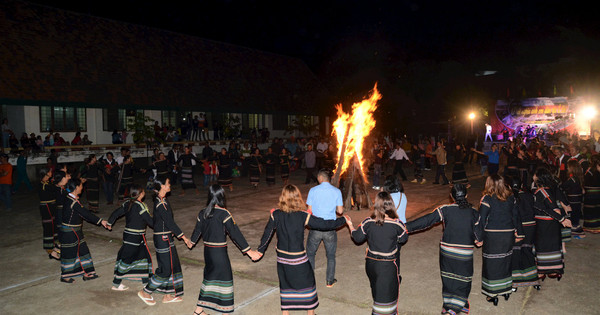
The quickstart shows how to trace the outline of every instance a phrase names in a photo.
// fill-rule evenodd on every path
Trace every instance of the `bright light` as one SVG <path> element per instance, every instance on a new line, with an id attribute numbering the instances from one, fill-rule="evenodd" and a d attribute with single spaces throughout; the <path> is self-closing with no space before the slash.
<path id="1" fill-rule="evenodd" d="M 591 106 L 586 106 L 582 111 L 582 113 L 585 119 L 592 119 L 597 113 L 597 111 L 595 107 Z"/>
<path id="2" fill-rule="evenodd" d="M 475 113 L 471 112 L 468 116 L 469 119 L 472 120 L 475 118 Z"/>

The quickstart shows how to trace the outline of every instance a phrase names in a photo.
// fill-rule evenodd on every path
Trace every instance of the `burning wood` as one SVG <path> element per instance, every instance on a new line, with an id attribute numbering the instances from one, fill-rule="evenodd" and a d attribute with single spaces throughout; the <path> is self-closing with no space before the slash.
<path id="1" fill-rule="evenodd" d="M 368 195 L 367 186 L 368 181 L 364 169 L 365 162 L 363 154 L 363 147 L 365 138 L 370 134 L 376 123 L 373 118 L 373 114 L 377 107 L 377 101 L 381 100 L 381 95 L 377 89 L 376 83 L 370 95 L 371 96 L 359 103 L 354 103 L 352 107 L 352 115 L 344 112 L 341 103 L 336 106 L 338 118 L 333 124 L 333 134 L 337 136 L 338 154 L 338 158 L 335 173 L 332 181 L 332 185 L 339 186 L 341 176 L 346 173 L 346 179 L 344 182 L 343 192 L 346 195 L 344 205 L 345 210 L 349 210 L 353 204 L 365 199 L 367 200 L 367 205 L 371 207 L 371 200 Z M 351 168 L 349 173 L 348 171 L 349 166 Z"/>

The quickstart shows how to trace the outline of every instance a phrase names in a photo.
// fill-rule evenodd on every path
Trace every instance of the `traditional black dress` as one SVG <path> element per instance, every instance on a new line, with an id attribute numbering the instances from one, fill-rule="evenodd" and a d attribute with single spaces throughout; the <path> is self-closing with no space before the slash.
<path id="1" fill-rule="evenodd" d="M 155 170 L 156 174 L 155 178 L 163 180 L 167 178 L 168 178 L 170 170 L 169 162 L 165 159 L 166 160 L 157 160 L 152 163 L 147 169 L 148 170 Z"/>
<path id="2" fill-rule="evenodd" d="M 56 201 L 55 203 L 56 209 L 55 221 L 56 225 L 56 230 L 58 233 L 58 237 L 59 243 L 60 245 L 60 238 L 62 223 L 62 213 L 65 201 L 67 198 L 68 193 L 63 188 L 58 186 L 54 186 L 54 189 Z"/>
<path id="3" fill-rule="evenodd" d="M 523 229 L 524 237 L 521 241 L 515 243 L 513 247 L 512 262 L 512 288 L 539 285 L 538 273 L 535 259 L 535 255 L 533 251 L 535 235 L 536 225 L 534 209 L 534 195 L 528 192 L 520 191 L 517 197 L 518 210 Z"/>
<path id="4" fill-rule="evenodd" d="M 281 311 L 296 310 L 309 310 L 316 309 L 319 303 L 316 288 L 314 273 L 307 256 L 304 244 L 304 237 L 305 225 L 315 230 L 334 230 L 345 224 L 345 218 L 340 218 L 333 220 L 325 220 L 315 217 L 304 211 L 287 212 L 277 209 L 273 209 L 269 220 L 265 228 L 258 251 L 264 254 L 274 233 L 277 232 L 277 267 L 280 290 Z"/>
<path id="5" fill-rule="evenodd" d="M 99 193 L 100 181 L 103 171 L 103 167 L 100 163 L 96 163 L 91 165 L 86 165 L 82 171 L 81 177 L 86 179 L 85 185 L 86 197 L 88 202 L 88 206 L 89 210 L 93 212 L 97 212 L 99 207 Z"/>
<path id="6" fill-rule="evenodd" d="M 275 183 L 275 175 L 276 165 L 278 162 L 278 156 L 274 154 L 267 154 L 264 159 L 265 161 L 265 165 L 266 181 L 268 185 L 274 185 Z"/>
<path id="7" fill-rule="evenodd" d="M 397 314 L 397 308 L 399 289 L 399 271 L 396 262 L 396 255 L 402 245 L 408 240 L 408 236 L 405 225 L 401 221 L 397 220 L 386 219 L 382 225 L 377 225 L 375 220 L 371 218 L 366 218 L 356 230 L 352 231 L 352 237 L 355 242 L 360 243 L 367 241 L 368 245 L 366 257 L 365 269 L 370 282 L 373 301 L 372 314 Z"/>
<path id="8" fill-rule="evenodd" d="M 481 235 L 478 235 L 479 214 L 473 207 L 461 208 L 456 204 L 441 206 L 429 214 L 406 224 L 407 230 L 411 233 L 426 229 L 439 222 L 443 222 L 444 231 L 440 244 L 440 252 L 439 257 L 442 282 L 443 313 L 450 311 L 457 313 L 463 312 L 468 313 L 470 308 L 468 298 L 470 293 L 473 273 L 473 262 L 474 242 L 481 240 Z"/>
<path id="9" fill-rule="evenodd" d="M 191 154 L 186 154 L 180 155 L 177 161 L 177 164 L 181 164 L 181 175 L 182 189 L 186 190 L 187 189 L 196 189 L 196 185 L 193 176 L 193 165 L 192 161 L 197 161 L 195 162 L 201 163 L 200 159 L 198 159 L 195 155 Z"/>
<path id="10" fill-rule="evenodd" d="M 58 231 L 56 221 L 61 219 L 56 217 L 56 187 L 48 182 L 41 181 L 39 185 L 38 193 L 40 202 L 39 205 L 40 214 L 42 219 L 43 237 L 43 247 L 49 254 L 56 247 L 58 247 Z"/>
<path id="11" fill-rule="evenodd" d="M 516 177 L 520 176 L 518 167 L 519 163 L 519 159 L 516 153 L 516 148 L 512 150 L 508 148 L 503 148 L 503 152 L 506 156 L 507 158 L 506 166 L 504 171 L 504 175 L 512 177 Z"/>
<path id="12" fill-rule="evenodd" d="M 145 203 L 135 200 L 125 202 L 122 206 L 113 211 L 108 220 L 108 224 L 112 226 L 117 219 L 123 216 L 126 216 L 126 223 L 123 235 L 123 244 L 118 253 L 114 271 L 113 285 L 117 288 L 123 279 L 134 281 L 141 281 L 146 284 L 152 275 L 152 257 L 145 236 L 146 226 L 153 227 L 153 220 Z"/>
<path id="13" fill-rule="evenodd" d="M 249 177 L 250 183 L 254 184 L 258 184 L 260 182 L 261 166 L 261 156 L 251 155 L 249 158 Z"/>
<path id="14" fill-rule="evenodd" d="M 483 245 L 482 252 L 483 256 L 482 279 L 482 293 L 490 297 L 495 297 L 498 295 L 510 294 L 512 290 L 512 254 L 516 231 L 518 236 L 523 237 L 523 232 L 518 210 L 516 205 L 514 196 L 509 196 L 506 201 L 501 201 L 496 196 L 485 195 L 481 200 L 479 211 L 480 215 L 479 233 L 483 236 Z"/>
<path id="15" fill-rule="evenodd" d="M 184 294 L 183 281 L 183 276 L 178 254 L 173 239 L 174 234 L 177 238 L 181 238 L 184 234 L 174 221 L 172 209 L 167 199 L 156 197 L 154 200 L 154 215 L 153 219 L 154 233 L 153 237 L 158 266 L 147 285 L 143 289 L 146 293 L 151 294 L 156 291 L 166 294 L 172 294 L 176 296 L 180 296 Z"/>
<path id="16" fill-rule="evenodd" d="M 120 167 L 120 171 L 123 174 L 119 174 L 120 178 L 120 182 L 118 192 L 118 197 L 120 201 L 123 201 L 125 197 L 129 195 L 129 187 L 133 184 L 133 180 L 134 172 L 139 171 L 139 169 L 133 163 L 126 163 L 128 164 L 123 163 Z"/>
<path id="17" fill-rule="evenodd" d="M 565 220 L 564 211 L 561 210 L 548 192 L 548 188 L 538 188 L 535 193 L 535 201 L 534 205 L 536 225 L 535 250 L 537 262 L 538 274 L 564 274 L 564 259 L 562 250 L 561 227 L 561 222 Z"/>
<path id="18" fill-rule="evenodd" d="M 565 193 L 571 207 L 571 213 L 570 217 L 572 224 L 572 235 L 580 237 L 584 235 L 583 230 L 580 225 L 580 222 L 583 214 L 582 213 L 583 191 L 582 186 L 580 182 L 576 177 L 570 176 L 570 178 L 561 185 L 562 189 Z"/>
<path id="19" fill-rule="evenodd" d="M 457 183 L 468 183 L 467 175 L 463 161 L 464 157 L 464 154 L 462 150 L 457 150 L 454 155 L 454 164 L 452 176 L 452 182 L 456 184 Z"/>
<path id="20" fill-rule="evenodd" d="M 584 190 L 585 188 L 583 211 L 583 229 L 588 232 L 593 233 L 600 233 L 600 172 L 591 169 L 591 168 L 586 171 L 584 178 Z"/>
<path id="21" fill-rule="evenodd" d="M 281 177 L 284 181 L 288 179 L 289 179 L 290 171 L 290 156 L 288 155 L 280 154 L 279 156 L 280 160 L 281 172 Z"/>
<path id="22" fill-rule="evenodd" d="M 98 226 L 103 220 L 95 215 L 81 204 L 76 196 L 69 194 L 64 201 L 62 216 L 62 221 L 60 237 L 61 247 L 61 278 L 66 279 L 85 275 L 87 277 L 95 275 L 95 271 L 91 255 L 88 247 L 85 241 L 82 229 L 83 219 Z"/>
<path id="23" fill-rule="evenodd" d="M 191 240 L 195 245 L 201 237 L 204 242 L 204 258 L 205 262 L 204 273 L 204 277 L 197 304 L 197 306 L 214 310 L 223 313 L 230 313 L 234 311 L 234 298 L 232 269 L 227 251 L 227 234 L 243 254 L 251 249 L 228 210 L 215 207 L 210 217 L 204 220 L 204 209 L 199 212 Z"/>
<path id="24" fill-rule="evenodd" d="M 218 156 L 219 162 L 218 169 L 219 167 L 218 184 L 224 187 L 227 186 L 231 186 L 232 184 L 232 178 L 231 159 L 229 154 L 219 154 Z"/>

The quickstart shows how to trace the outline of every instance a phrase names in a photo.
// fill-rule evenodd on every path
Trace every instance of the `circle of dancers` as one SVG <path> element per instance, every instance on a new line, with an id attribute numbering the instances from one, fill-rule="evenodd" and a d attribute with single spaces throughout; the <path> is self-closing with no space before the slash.
<path id="1" fill-rule="evenodd" d="M 183 276 L 175 242 L 181 240 L 192 250 L 202 238 L 204 247 L 204 276 L 194 314 L 201 315 L 211 311 L 229 313 L 234 311 L 233 274 L 227 250 L 227 235 L 243 254 L 256 262 L 262 258 L 273 236 L 277 235 L 276 252 L 282 314 L 299 309 L 312 315 L 319 304 L 313 267 L 304 244 L 305 227 L 319 231 L 334 231 L 345 225 L 349 228 L 352 239 L 357 245 L 366 242 L 365 271 L 370 282 L 373 301 L 372 314 L 397 314 L 398 292 L 402 278 L 399 272 L 400 250 L 411 234 L 426 230 L 439 223 L 443 224 L 443 234 L 439 246 L 440 271 L 442 283 L 442 314 L 470 313 L 469 296 L 472 284 L 474 249 L 481 246 L 483 259 L 481 291 L 489 302 L 498 305 L 500 296 L 506 300 L 520 288 L 530 286 L 538 290 L 546 278 L 561 279 L 564 273 L 564 243 L 570 235 L 571 221 L 568 216 L 575 211 L 581 212 L 582 174 L 576 171 L 577 161 L 567 163 L 567 171 L 574 185 L 564 184 L 560 190 L 555 176 L 545 168 L 538 168 L 533 177 L 534 189 L 530 191 L 517 176 L 505 177 L 495 174 L 488 176 L 478 210 L 467 200 L 468 186 L 462 183 L 453 184 L 450 191 L 452 204 L 439 206 L 432 212 L 412 221 L 404 223 L 406 204 L 402 208 L 403 190 L 395 177 L 388 178 L 382 191 L 377 193 L 369 216 L 356 227 L 348 215 L 326 220 L 310 213 L 299 189 L 295 185 L 287 184 L 283 187 L 277 208 L 271 210 L 261 241 L 256 250 L 251 248 L 227 208 L 223 185 L 209 185 L 207 203 L 197 214 L 195 228 L 188 238 L 176 223 L 168 196 L 171 189 L 171 179 L 163 169 L 146 188 L 132 183 L 127 186 L 127 198 L 105 221 L 78 200 L 85 180 L 70 177 L 66 169 L 43 169 L 40 173 L 40 210 L 43 228 L 43 246 L 50 258 L 61 261 L 61 282 L 72 283 L 80 276 L 84 282 L 98 278 L 82 228 L 83 220 L 110 230 L 119 218 L 126 217 L 122 245 L 117 255 L 114 271 L 112 291 L 125 291 L 129 289 L 122 280 L 141 281 L 145 286 L 136 294 L 147 305 L 155 305 L 154 292 L 163 294 L 162 303 L 181 303 L 183 294 Z M 587 199 L 587 195 L 596 196 L 600 188 L 592 186 L 591 180 L 600 180 L 600 158 L 593 156 L 586 178 L 585 207 L 597 212 L 600 198 Z M 156 259 L 154 263 L 145 235 L 147 227 L 152 228 Z M 328 183 L 331 173 L 319 170 L 319 184 Z M 145 205 L 146 189 L 152 193 L 153 212 Z M 196 158 L 185 153 L 186 166 Z M 93 165 L 95 159 L 90 158 L 86 165 Z M 156 161 L 164 161 L 164 155 Z"/>

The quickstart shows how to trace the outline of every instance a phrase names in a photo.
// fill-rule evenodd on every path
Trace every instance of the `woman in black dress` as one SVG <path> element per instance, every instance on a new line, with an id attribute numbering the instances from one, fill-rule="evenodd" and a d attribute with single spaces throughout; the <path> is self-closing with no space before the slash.
<path id="1" fill-rule="evenodd" d="M 454 184 L 451 190 L 451 194 L 454 204 L 440 206 L 431 213 L 406 224 L 407 230 L 411 233 L 418 232 L 429 228 L 440 222 L 443 222 L 443 234 L 440 244 L 440 252 L 439 257 L 442 282 L 442 295 L 443 301 L 442 314 L 448 314 L 469 313 L 470 307 L 468 300 L 471 289 L 471 284 L 473 273 L 473 255 L 475 243 L 481 241 L 481 235 L 478 234 L 479 214 L 467 200 L 467 187 L 463 184 Z"/>
<path id="2" fill-rule="evenodd" d="M 262 164 L 262 158 L 260 154 L 260 150 L 257 148 L 252 151 L 252 154 L 249 159 L 249 178 L 250 182 L 253 187 L 253 188 L 257 188 L 258 185 L 260 181 L 260 176 L 262 169 L 261 162 Z"/>
<path id="3" fill-rule="evenodd" d="M 370 282 L 373 301 L 372 314 L 396 314 L 397 310 L 399 282 L 399 271 L 396 262 L 396 256 L 401 247 L 408 239 L 408 234 L 405 225 L 397 217 L 393 200 L 388 192 L 379 192 L 375 199 L 371 216 L 362 221 L 358 228 L 354 229 L 352 222 L 347 219 L 347 224 L 351 231 L 352 239 L 359 244 L 367 241 L 368 245 L 365 265 L 365 269 Z"/>
<path id="4" fill-rule="evenodd" d="M 153 220 L 146 205 L 143 201 L 145 194 L 144 188 L 137 184 L 133 184 L 130 188 L 130 199 L 125 202 L 122 206 L 113 211 L 108 220 L 108 226 L 112 226 L 119 217 L 126 216 L 126 221 L 125 228 L 123 232 L 123 243 L 118 253 L 114 271 L 113 285 L 111 289 L 118 291 L 123 291 L 129 288 L 122 284 L 122 280 L 140 281 L 145 284 L 148 283 L 149 279 L 152 275 L 152 257 L 145 236 L 147 226 L 153 227 Z"/>
<path id="5" fill-rule="evenodd" d="M 536 225 L 534 210 L 534 205 L 535 199 L 532 193 L 528 190 L 519 177 L 511 177 L 510 182 L 511 188 L 515 197 L 518 208 L 521 224 L 523 228 L 523 239 L 514 243 L 512 257 L 512 291 L 516 292 L 519 287 L 523 287 L 532 286 L 539 290 L 539 282 L 535 256 L 534 251 L 534 244 Z"/>
<path id="6" fill-rule="evenodd" d="M 110 230 L 106 220 L 101 219 L 83 206 L 78 200 L 83 188 L 83 182 L 79 179 L 75 178 L 69 180 L 65 187 L 68 194 L 64 201 L 61 221 L 62 221 L 60 238 L 61 246 L 61 275 L 60 282 L 73 283 L 75 277 L 82 276 L 84 281 L 90 280 L 98 278 L 93 263 L 91 255 L 83 234 L 82 228 L 84 220 L 96 225 L 101 225 Z"/>
<path id="7" fill-rule="evenodd" d="M 281 174 L 281 176 L 284 186 L 288 184 L 288 182 L 290 174 L 290 161 L 291 157 L 290 154 L 286 148 L 282 148 L 281 154 L 279 155 L 279 159 Z"/>
<path id="8" fill-rule="evenodd" d="M 204 242 L 204 258 L 205 262 L 204 277 L 194 315 L 205 314 L 204 308 L 223 313 L 230 313 L 234 311 L 233 276 L 227 249 L 227 234 L 242 253 L 247 255 L 254 260 L 259 259 L 259 254 L 251 249 L 235 222 L 231 214 L 225 207 L 225 193 L 222 187 L 218 185 L 210 185 L 208 195 L 207 206 L 199 212 L 189 248 L 194 245 L 202 238 Z"/>
<path id="9" fill-rule="evenodd" d="M 170 179 L 156 179 L 154 185 L 155 196 L 154 201 L 153 223 L 154 233 L 153 237 L 158 266 L 147 284 L 142 290 L 137 293 L 141 300 L 148 305 L 155 305 L 156 303 L 151 295 L 156 291 L 164 293 L 163 303 L 181 302 L 183 293 L 183 275 L 177 251 L 173 241 L 173 236 L 184 241 L 189 248 L 192 245 L 190 241 L 184 234 L 175 222 L 170 204 L 166 197 L 167 193 L 171 190 Z"/>
<path id="10" fill-rule="evenodd" d="M 50 183 L 53 174 L 51 169 L 46 168 L 42 168 L 39 172 L 41 179 L 38 190 L 39 200 L 39 209 L 42 220 L 43 236 L 43 248 L 48 253 L 49 259 L 53 259 L 60 260 L 60 252 L 58 238 L 58 230 L 56 221 L 61 219 L 56 216 L 56 193 L 57 187 Z"/>
<path id="11" fill-rule="evenodd" d="M 318 230 L 334 230 L 345 224 L 345 218 L 339 218 L 335 220 L 325 220 L 313 216 L 306 211 L 306 205 L 302 198 L 300 190 L 294 185 L 285 185 L 279 198 L 279 208 L 271 210 L 270 218 L 265 228 L 258 251 L 262 257 L 266 250 L 273 235 L 277 233 L 277 244 L 276 249 L 278 278 L 279 278 L 281 309 L 283 315 L 288 315 L 290 311 L 307 311 L 308 315 L 312 315 L 319 304 L 313 270 L 308 259 L 304 245 L 305 226 Z"/>
<path id="12" fill-rule="evenodd" d="M 454 159 L 454 164 L 452 176 L 452 183 L 457 184 L 459 183 L 468 184 L 468 180 L 464 164 L 465 153 L 463 147 L 458 144 L 455 146 Z"/>
<path id="13" fill-rule="evenodd" d="M 583 186 L 584 181 L 583 176 L 583 171 L 580 162 L 574 159 L 572 159 L 567 162 L 567 170 L 569 178 L 561 184 L 561 188 L 565 192 L 571 208 L 571 212 L 570 219 L 572 223 L 571 236 L 576 239 L 580 239 L 585 237 L 585 233 L 580 225 L 582 217 Z"/>
<path id="14" fill-rule="evenodd" d="M 498 305 L 498 296 L 502 294 L 507 301 L 512 291 L 512 252 L 514 243 L 523 240 L 523 231 L 519 215 L 512 192 L 505 182 L 504 178 L 496 174 L 487 178 L 479 209 L 481 222 L 478 226 L 478 232 L 482 237 L 483 244 L 482 253 L 483 257 L 482 276 L 482 292 L 486 297 L 487 301 Z"/>
<path id="15" fill-rule="evenodd" d="M 181 171 L 181 175 L 182 191 L 179 196 L 184 196 L 187 189 L 192 189 L 196 190 L 196 194 L 200 193 L 198 190 L 194 180 L 193 173 L 194 167 L 196 163 L 201 163 L 201 161 L 192 151 L 192 146 L 186 146 L 184 150 L 184 154 L 180 155 L 175 164 L 180 165 Z"/>
<path id="16" fill-rule="evenodd" d="M 538 273 L 540 279 L 544 280 L 547 276 L 560 279 L 564 271 L 564 256 L 562 250 L 562 243 L 561 226 L 567 227 L 571 227 L 571 221 L 567 219 L 564 210 L 559 208 L 557 201 L 553 194 L 556 189 L 556 181 L 552 174 L 545 168 L 538 168 L 533 178 L 537 189 L 535 192 L 535 201 L 534 205 L 536 226 L 535 249 Z"/>
<path id="17" fill-rule="evenodd" d="M 97 160 L 95 154 L 91 154 L 85 161 L 85 166 L 82 170 L 80 176 L 81 178 L 85 178 L 85 185 L 86 197 L 88 202 L 88 206 L 89 210 L 95 213 L 98 213 L 99 203 L 99 193 L 100 181 L 103 174 L 103 167 Z"/>
<path id="18" fill-rule="evenodd" d="M 275 184 L 275 173 L 276 165 L 279 161 L 279 157 L 273 153 L 273 151 L 272 147 L 267 148 L 267 153 L 264 158 L 265 165 L 266 181 L 268 186 L 271 186 Z"/>
<path id="19" fill-rule="evenodd" d="M 221 152 L 218 156 L 219 165 L 218 168 L 219 171 L 218 176 L 218 184 L 223 187 L 229 187 L 230 191 L 234 190 L 233 189 L 232 174 L 232 170 L 231 165 L 232 161 L 231 157 L 225 148 L 221 148 Z"/>

